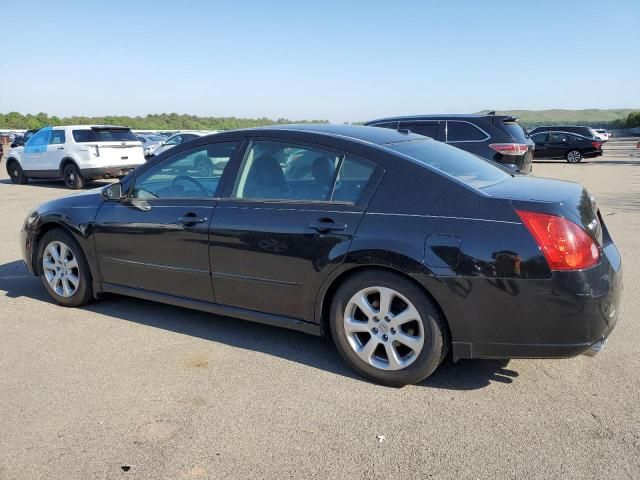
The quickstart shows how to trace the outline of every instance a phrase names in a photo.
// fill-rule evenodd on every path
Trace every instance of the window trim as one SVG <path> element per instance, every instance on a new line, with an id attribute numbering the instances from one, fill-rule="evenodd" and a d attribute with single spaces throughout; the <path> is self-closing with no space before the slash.
<path id="1" fill-rule="evenodd" d="M 225 184 L 223 194 L 220 200 L 230 203 L 236 202 L 245 205 L 250 204 L 263 205 L 284 204 L 305 206 L 314 205 L 318 207 L 331 206 L 355 207 L 364 209 L 369 204 L 385 173 L 383 166 L 377 162 L 345 150 L 339 149 L 330 145 L 309 141 L 283 137 L 258 136 L 246 138 L 241 158 L 237 158 L 235 168 L 229 173 L 233 175 Z M 283 143 L 296 146 L 314 148 L 327 151 L 343 157 L 348 157 L 373 167 L 373 171 L 357 202 L 352 202 L 325 200 L 281 199 L 270 199 L 240 198 L 232 196 L 237 179 L 241 172 L 252 146 L 257 142 Z"/>
<path id="2" fill-rule="evenodd" d="M 221 198 L 220 194 L 225 187 L 223 180 L 229 169 L 233 167 L 232 162 L 237 156 L 243 145 L 243 139 L 222 141 L 206 143 L 175 152 L 165 159 L 160 162 L 155 163 L 146 168 L 133 178 L 131 184 L 127 188 L 126 200 L 131 201 L 143 201 L 147 202 L 170 201 L 177 201 L 175 200 L 185 201 L 196 200 L 201 201 L 218 200 Z M 160 167 L 178 156 L 186 153 L 185 157 L 190 155 L 194 151 L 206 149 L 211 145 L 220 144 L 223 143 L 236 143 L 236 147 L 229 159 L 221 176 L 215 191 L 211 197 L 172 197 L 144 198 L 134 197 L 133 194 L 135 187 L 140 178 L 156 167 Z"/>
<path id="3" fill-rule="evenodd" d="M 449 120 L 446 120 L 445 129 L 445 143 L 482 143 L 492 138 L 485 130 L 473 123 L 465 120 L 458 120 L 453 119 Z M 482 132 L 485 136 L 485 138 L 481 140 L 448 140 L 448 130 L 449 122 L 453 122 L 464 123 L 471 125 L 475 128 Z"/>

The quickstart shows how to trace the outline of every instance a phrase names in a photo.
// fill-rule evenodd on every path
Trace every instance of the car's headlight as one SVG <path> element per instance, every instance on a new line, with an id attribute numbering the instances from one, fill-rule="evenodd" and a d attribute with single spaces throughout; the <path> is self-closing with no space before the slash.
<path id="1" fill-rule="evenodd" d="M 38 217 L 37 210 L 38 209 L 34 208 L 28 214 L 24 222 L 23 227 L 26 230 L 31 228 L 32 226 L 36 221 Z"/>

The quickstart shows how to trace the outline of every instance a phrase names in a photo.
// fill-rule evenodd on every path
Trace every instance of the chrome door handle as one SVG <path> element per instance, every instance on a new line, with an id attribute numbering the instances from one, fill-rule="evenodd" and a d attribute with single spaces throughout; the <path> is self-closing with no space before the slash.
<path id="1" fill-rule="evenodd" d="M 332 231 L 343 231 L 347 229 L 347 225 L 343 224 L 338 224 L 331 221 L 316 221 L 309 223 L 308 227 L 316 230 L 320 233 Z"/>
<path id="2" fill-rule="evenodd" d="M 182 217 L 180 217 L 176 220 L 181 223 L 185 225 L 190 225 L 204 223 L 208 221 L 209 220 L 205 217 L 199 217 L 195 215 L 186 215 Z"/>
<path id="3" fill-rule="evenodd" d="M 64 147 L 61 146 L 56 149 L 60 150 L 64 150 Z"/>

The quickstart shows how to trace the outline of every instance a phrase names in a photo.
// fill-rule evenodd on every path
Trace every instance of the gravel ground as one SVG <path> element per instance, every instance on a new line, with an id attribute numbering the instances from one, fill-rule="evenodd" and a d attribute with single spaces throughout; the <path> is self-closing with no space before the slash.
<path id="1" fill-rule="evenodd" d="M 11 185 L 3 168 L 0 177 L 0 214 L 4 227 L 0 234 L 0 479 L 41 479 L 358 478 L 640 478 L 640 328 L 637 321 L 640 293 L 640 152 L 635 141 L 617 139 L 607 144 L 606 156 L 573 166 L 563 162 L 536 162 L 534 175 L 580 181 L 595 195 L 623 257 L 625 281 L 621 318 L 604 352 L 595 358 L 579 357 L 567 360 L 467 361 L 445 364 L 423 384 L 395 390 L 365 382 L 351 373 L 331 345 L 318 338 L 284 330 L 118 296 L 74 311 L 53 305 L 38 280 L 28 274 L 19 257 L 18 231 L 29 208 L 40 202 L 70 193 L 57 182 L 38 182 L 23 186 Z"/>

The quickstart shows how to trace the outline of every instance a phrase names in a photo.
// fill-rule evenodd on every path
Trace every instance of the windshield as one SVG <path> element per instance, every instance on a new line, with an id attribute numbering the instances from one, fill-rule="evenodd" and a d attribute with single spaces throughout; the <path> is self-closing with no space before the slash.
<path id="1" fill-rule="evenodd" d="M 128 129 L 104 129 L 91 129 L 73 130 L 72 134 L 75 141 L 79 143 L 94 142 L 106 142 L 139 141 L 137 137 Z"/>
<path id="2" fill-rule="evenodd" d="M 497 183 L 511 177 L 505 171 L 483 159 L 460 149 L 432 140 L 426 139 L 402 142 L 385 145 L 389 149 L 407 156 L 423 164 L 427 165 L 451 176 L 473 187 L 480 188 Z"/>

